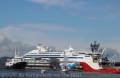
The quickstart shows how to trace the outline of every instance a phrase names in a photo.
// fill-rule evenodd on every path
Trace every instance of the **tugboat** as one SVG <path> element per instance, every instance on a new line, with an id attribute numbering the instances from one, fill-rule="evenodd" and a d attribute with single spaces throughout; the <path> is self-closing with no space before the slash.
<path id="1" fill-rule="evenodd" d="M 105 73 L 109 73 L 120 74 L 120 68 L 116 68 L 116 67 L 109 66 L 110 63 L 109 60 L 103 61 L 102 55 L 104 51 L 100 50 L 99 48 L 100 44 L 97 44 L 95 40 L 94 44 L 91 44 L 91 48 L 92 54 L 88 54 L 92 57 L 90 61 L 90 57 L 88 60 L 80 61 L 80 65 L 83 67 L 83 71 L 86 72 L 92 72 Z M 104 65 L 108 65 L 106 66 L 104 68 Z M 105 59 L 107 59 L 106 57 Z"/>
<path id="2" fill-rule="evenodd" d="M 16 50 L 15 52 L 15 56 L 11 59 L 7 59 L 6 63 L 5 61 L 5 65 L 7 68 L 18 69 L 24 69 L 26 67 L 27 63 L 28 62 L 25 62 L 23 58 L 16 55 Z"/>

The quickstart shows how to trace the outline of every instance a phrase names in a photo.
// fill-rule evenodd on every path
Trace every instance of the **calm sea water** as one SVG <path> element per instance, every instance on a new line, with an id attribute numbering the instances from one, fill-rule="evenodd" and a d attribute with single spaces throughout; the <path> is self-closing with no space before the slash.
<path id="1" fill-rule="evenodd" d="M 72 72 L 66 72 L 68 73 L 52 70 L 46 70 L 43 74 L 43 69 L 42 71 L 39 69 L 40 70 L 36 69 L 31 69 L 17 70 L 13 69 L 15 70 L 11 69 L 0 69 L 0 78 L 120 78 L 120 74 L 109 74 L 95 73 L 88 73 L 80 72 L 76 72 L 70 71 Z"/>

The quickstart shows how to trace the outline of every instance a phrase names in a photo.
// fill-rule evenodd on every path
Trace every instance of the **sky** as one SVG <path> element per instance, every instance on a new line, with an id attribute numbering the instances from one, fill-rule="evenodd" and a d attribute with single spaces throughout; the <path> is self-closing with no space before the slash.
<path id="1" fill-rule="evenodd" d="M 89 44 L 93 41 L 95 40 L 101 43 L 102 46 L 117 49 L 119 52 L 120 50 L 120 4 L 120 0 L 0 0 L 0 40 L 2 40 L 4 35 L 5 36 L 14 41 L 20 41 L 24 43 L 27 43 L 35 45 L 38 43 L 42 43 L 48 45 L 53 46 L 64 49 L 68 47 L 68 46 L 70 42 L 72 46 L 77 49 L 82 49 L 89 48 Z"/>

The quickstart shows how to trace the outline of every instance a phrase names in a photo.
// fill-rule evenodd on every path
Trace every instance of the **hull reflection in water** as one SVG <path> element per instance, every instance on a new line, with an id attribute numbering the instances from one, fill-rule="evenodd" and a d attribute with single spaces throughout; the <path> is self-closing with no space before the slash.
<path id="1" fill-rule="evenodd" d="M 40 68 L 39 70 L 35 69 L 37 70 L 29 69 L 24 69 L 26 70 L 21 69 L 17 70 L 19 69 L 16 70 L 14 69 L 15 70 L 11 69 L 7 70 L 9 69 L 1 69 L 0 72 L 0 78 L 119 78 L 119 75 L 117 74 L 109 74 L 95 73 L 91 73 L 77 72 L 72 71 L 70 72 L 65 73 L 60 71 L 48 70 L 47 70 L 43 73 L 42 74 Z"/>

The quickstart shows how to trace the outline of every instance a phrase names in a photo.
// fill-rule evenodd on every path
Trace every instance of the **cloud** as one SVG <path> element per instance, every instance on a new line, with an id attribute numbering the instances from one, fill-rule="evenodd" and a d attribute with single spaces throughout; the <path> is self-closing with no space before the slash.
<path id="1" fill-rule="evenodd" d="M 119 62 L 120 58 L 120 52 L 119 52 L 115 49 L 110 48 L 106 48 L 105 52 L 104 53 L 103 57 L 108 57 L 108 59 L 112 62 L 116 61 Z"/>
<path id="2" fill-rule="evenodd" d="M 117 1 L 116 2 L 112 1 L 109 2 L 105 1 L 104 3 L 101 1 L 97 1 L 81 0 L 27 0 L 27 1 L 36 3 L 41 4 L 42 4 L 49 7 L 54 6 L 54 7 L 58 6 L 65 10 L 66 11 L 70 14 L 79 16 L 83 16 L 87 19 L 91 20 L 104 19 L 108 19 L 112 18 L 110 19 L 116 19 L 119 15 L 120 17 L 120 12 L 118 4 L 116 3 Z"/>
<path id="3" fill-rule="evenodd" d="M 110 2 L 105 1 L 104 3 L 101 1 L 97 1 L 81 0 L 27 0 L 27 1 L 35 3 L 37 3 L 44 6 L 45 7 L 44 9 L 50 10 L 51 7 L 59 7 L 61 8 L 70 15 L 75 16 L 81 16 L 85 18 L 86 19 L 94 21 L 95 20 L 112 20 L 112 21 L 118 18 L 119 15 L 120 17 L 120 12 L 119 8 L 120 9 L 117 3 L 113 1 L 108 1 Z"/>
<path id="4" fill-rule="evenodd" d="M 0 35 L 1 35 L 5 36 L 4 35 L 10 39 L 11 40 L 15 42 L 18 41 L 22 41 L 22 43 L 35 45 L 39 43 L 42 43 L 47 45 L 54 46 L 57 48 L 66 49 L 69 44 L 69 42 L 71 42 L 73 46 L 74 47 L 78 49 L 85 49 L 90 46 L 89 45 L 89 44 L 91 40 L 95 39 L 94 36 L 91 35 L 89 36 L 89 35 L 91 32 L 90 33 L 88 29 L 88 31 L 83 29 L 81 29 L 85 31 L 82 31 L 78 29 L 67 26 L 54 24 L 42 23 L 36 23 L 38 24 L 32 23 L 25 23 L 27 24 L 10 25 L 4 26 L 4 27 L 0 29 L 1 34 Z M 119 47 L 120 45 L 120 41 L 116 41 L 116 43 L 113 38 L 113 41 L 109 41 L 109 43 L 103 43 L 104 47 L 111 48 L 118 49 L 116 50 L 120 51 Z M 0 41 L 4 40 L 4 37 L 0 36 Z M 101 40 L 98 35 L 97 38 L 98 41 Z M 94 33 L 93 31 L 92 35 Z M 90 36 L 91 36 L 93 37 L 91 38 Z M 105 39 L 108 40 L 108 39 L 109 38 Z M 82 33 L 84 34 L 81 34 Z"/>
<path id="5" fill-rule="evenodd" d="M 42 23 L 38 24 L 22 24 L 18 26 L 25 28 L 26 30 L 27 28 L 37 30 L 39 29 L 39 31 L 47 31 L 50 32 L 48 31 L 53 32 L 67 32 L 65 33 L 76 32 L 77 30 L 77 29 L 69 27 L 64 26 L 64 25 L 50 24 L 45 23 Z"/>
<path id="6" fill-rule="evenodd" d="M 49 46 L 53 46 L 57 48 L 58 49 L 65 49 L 68 44 L 70 39 L 69 38 L 68 39 L 66 34 L 71 35 L 72 33 L 76 33 L 78 31 L 74 28 L 73 28 L 61 25 L 53 24 L 40 23 L 38 24 L 30 24 L 26 23 L 28 24 L 21 24 L 17 25 L 13 24 L 14 25 L 9 25 L 2 27 L 1 26 L 0 33 L 0 56 L 4 56 L 5 55 L 9 56 L 10 55 L 14 55 L 14 49 L 17 45 L 20 52 L 21 53 L 22 51 L 22 55 L 23 54 L 33 48 L 35 46 L 30 46 L 32 45 L 35 45 L 36 46 L 38 43 L 42 43 Z"/>
<path id="7" fill-rule="evenodd" d="M 30 1 L 41 4 L 52 5 L 64 5 L 65 0 L 27 0 Z"/>
<path id="8" fill-rule="evenodd" d="M 14 41 L 10 39 L 4 34 L 4 35 L 0 33 L 0 57 L 7 56 L 14 56 L 15 48 L 17 49 L 17 52 L 19 52 L 19 55 L 22 55 L 27 52 L 33 49 L 34 47 L 34 46 L 22 43 L 23 42 L 18 41 Z"/>
<path id="9" fill-rule="evenodd" d="M 120 44 L 120 40 L 112 40 L 108 41 L 110 40 L 106 41 L 108 40 L 104 41 L 103 46 L 103 47 L 107 48 L 111 48 L 116 50 L 120 52 L 120 47 L 119 49 Z"/>
<path id="10" fill-rule="evenodd" d="M 80 9 L 85 3 L 86 5 L 86 1 L 84 0 L 26 0 L 28 1 L 40 4 L 43 4 L 47 6 L 59 6 L 65 8 L 74 9 L 72 8 L 76 9 Z"/>
<path id="11" fill-rule="evenodd" d="M 58 49 L 63 49 L 61 50 L 68 48 L 69 43 L 70 41 L 73 47 L 74 48 L 80 50 L 84 49 L 89 48 L 89 44 L 90 42 L 86 40 L 81 41 L 78 34 L 76 34 L 76 33 L 80 33 L 76 30 L 78 29 L 67 27 L 67 26 L 51 24 L 41 23 L 37 24 L 26 24 L 12 25 L 4 26 L 4 27 L 0 29 L 0 56 L 7 55 L 14 55 L 14 49 L 17 45 L 20 52 L 24 52 L 21 54 L 25 54 L 24 53 L 29 51 L 34 48 L 30 45 L 37 45 L 38 43 L 42 43 L 49 46 L 53 46 L 57 48 Z M 108 41 L 110 42 L 105 42 L 100 45 L 106 48 L 112 48 L 119 51 L 120 53 L 119 45 L 120 47 L 120 41 Z M 73 38 L 74 37 L 73 33 L 74 33 L 77 35 L 75 36 L 77 37 Z M 64 34 L 61 34 L 62 33 Z M 71 36 L 68 36 L 69 35 Z"/>
<path id="12" fill-rule="evenodd" d="M 4 26 L 4 27 L 0 29 L 0 32 L 4 33 L 6 36 L 15 41 L 21 41 L 25 43 L 37 44 L 39 42 L 47 43 L 47 42 L 52 44 L 53 43 L 59 41 L 59 42 L 63 40 L 65 41 L 65 39 L 63 39 L 66 35 L 63 34 L 67 34 L 69 35 L 73 33 L 76 33 L 78 30 L 74 28 L 68 27 L 67 26 L 52 24 L 40 23 L 38 24 L 26 24 L 12 25 Z"/>

